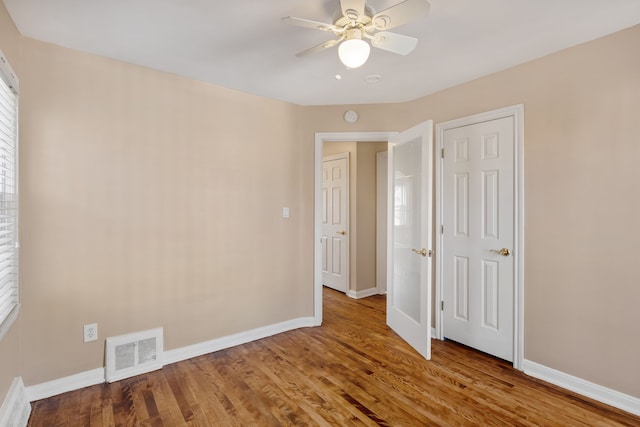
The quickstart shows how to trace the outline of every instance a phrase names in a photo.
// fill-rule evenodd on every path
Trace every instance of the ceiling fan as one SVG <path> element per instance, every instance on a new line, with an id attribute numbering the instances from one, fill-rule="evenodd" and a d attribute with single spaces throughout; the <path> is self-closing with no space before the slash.
<path id="1" fill-rule="evenodd" d="M 415 49 L 418 39 L 403 35 L 385 31 L 402 25 L 419 17 L 428 14 L 430 5 L 427 0 L 405 0 L 380 12 L 376 13 L 366 4 L 366 0 L 340 0 L 341 10 L 341 16 L 332 24 L 324 23 L 306 19 L 288 16 L 281 19 L 286 23 L 333 33 L 338 38 L 327 41 L 298 53 L 296 57 L 300 57 L 338 45 L 338 55 L 342 63 L 349 68 L 358 68 L 366 62 L 370 53 L 370 46 L 366 39 L 370 42 L 371 46 L 401 55 L 407 55 Z"/>

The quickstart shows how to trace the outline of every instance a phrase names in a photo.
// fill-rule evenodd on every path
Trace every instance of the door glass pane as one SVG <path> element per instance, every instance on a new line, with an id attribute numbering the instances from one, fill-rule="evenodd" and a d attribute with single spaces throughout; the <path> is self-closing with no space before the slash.
<path id="1" fill-rule="evenodd" d="M 393 147 L 394 177 L 393 181 L 394 225 L 394 271 L 393 303 L 396 308 L 420 323 L 420 273 L 422 257 L 411 250 L 421 250 L 421 221 L 420 214 L 422 201 L 421 176 L 422 143 L 420 137 L 409 142 Z"/>

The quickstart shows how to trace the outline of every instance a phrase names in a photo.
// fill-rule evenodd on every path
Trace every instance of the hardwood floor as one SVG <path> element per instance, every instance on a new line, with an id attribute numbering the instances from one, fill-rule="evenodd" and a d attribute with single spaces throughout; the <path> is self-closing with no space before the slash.
<path id="1" fill-rule="evenodd" d="M 531 378 L 513 369 L 509 364 L 451 342 L 433 341 L 432 361 L 425 361 L 385 325 L 385 296 L 377 296 L 355 301 L 335 291 L 324 289 L 324 323 L 322 327 L 296 330 L 164 367 L 159 371 L 114 383 L 94 386 L 35 402 L 29 423 L 31 427 L 99 426 L 458 426 L 640 426 L 640 418 Z"/>

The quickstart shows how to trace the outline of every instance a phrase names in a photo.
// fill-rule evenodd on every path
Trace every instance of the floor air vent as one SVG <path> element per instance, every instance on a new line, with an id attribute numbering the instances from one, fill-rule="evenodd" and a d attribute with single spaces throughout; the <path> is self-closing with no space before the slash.
<path id="1" fill-rule="evenodd" d="M 163 364 L 163 328 L 159 328 L 151 330 L 113 337 L 106 338 L 106 381 L 111 382 L 141 374 L 162 368 Z"/>

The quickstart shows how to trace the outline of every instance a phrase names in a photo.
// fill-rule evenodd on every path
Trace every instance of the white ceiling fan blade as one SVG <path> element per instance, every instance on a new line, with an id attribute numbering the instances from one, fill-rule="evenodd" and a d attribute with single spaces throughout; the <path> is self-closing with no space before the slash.
<path id="1" fill-rule="evenodd" d="M 412 52 L 417 45 L 419 39 L 399 34 L 384 31 L 375 34 L 371 39 L 371 43 L 374 47 L 394 53 L 402 55 L 406 55 Z"/>
<path id="2" fill-rule="evenodd" d="M 311 20 L 300 18 L 287 16 L 287 17 L 282 18 L 282 22 L 293 25 L 325 31 L 335 31 L 340 29 L 331 24 Z"/>
<path id="3" fill-rule="evenodd" d="M 338 44 L 343 39 L 338 39 L 336 40 L 331 40 L 327 41 L 315 46 L 300 52 L 296 54 L 296 57 L 302 57 L 334 46 Z"/>
<path id="4" fill-rule="evenodd" d="M 373 16 L 372 21 L 376 29 L 385 30 L 400 26 L 421 16 L 428 14 L 430 6 L 429 2 L 426 0 L 406 0 L 380 12 Z"/>
<path id="5" fill-rule="evenodd" d="M 365 10 L 366 0 L 340 0 L 343 17 L 344 15 L 352 20 L 357 20 L 365 14 Z"/>

